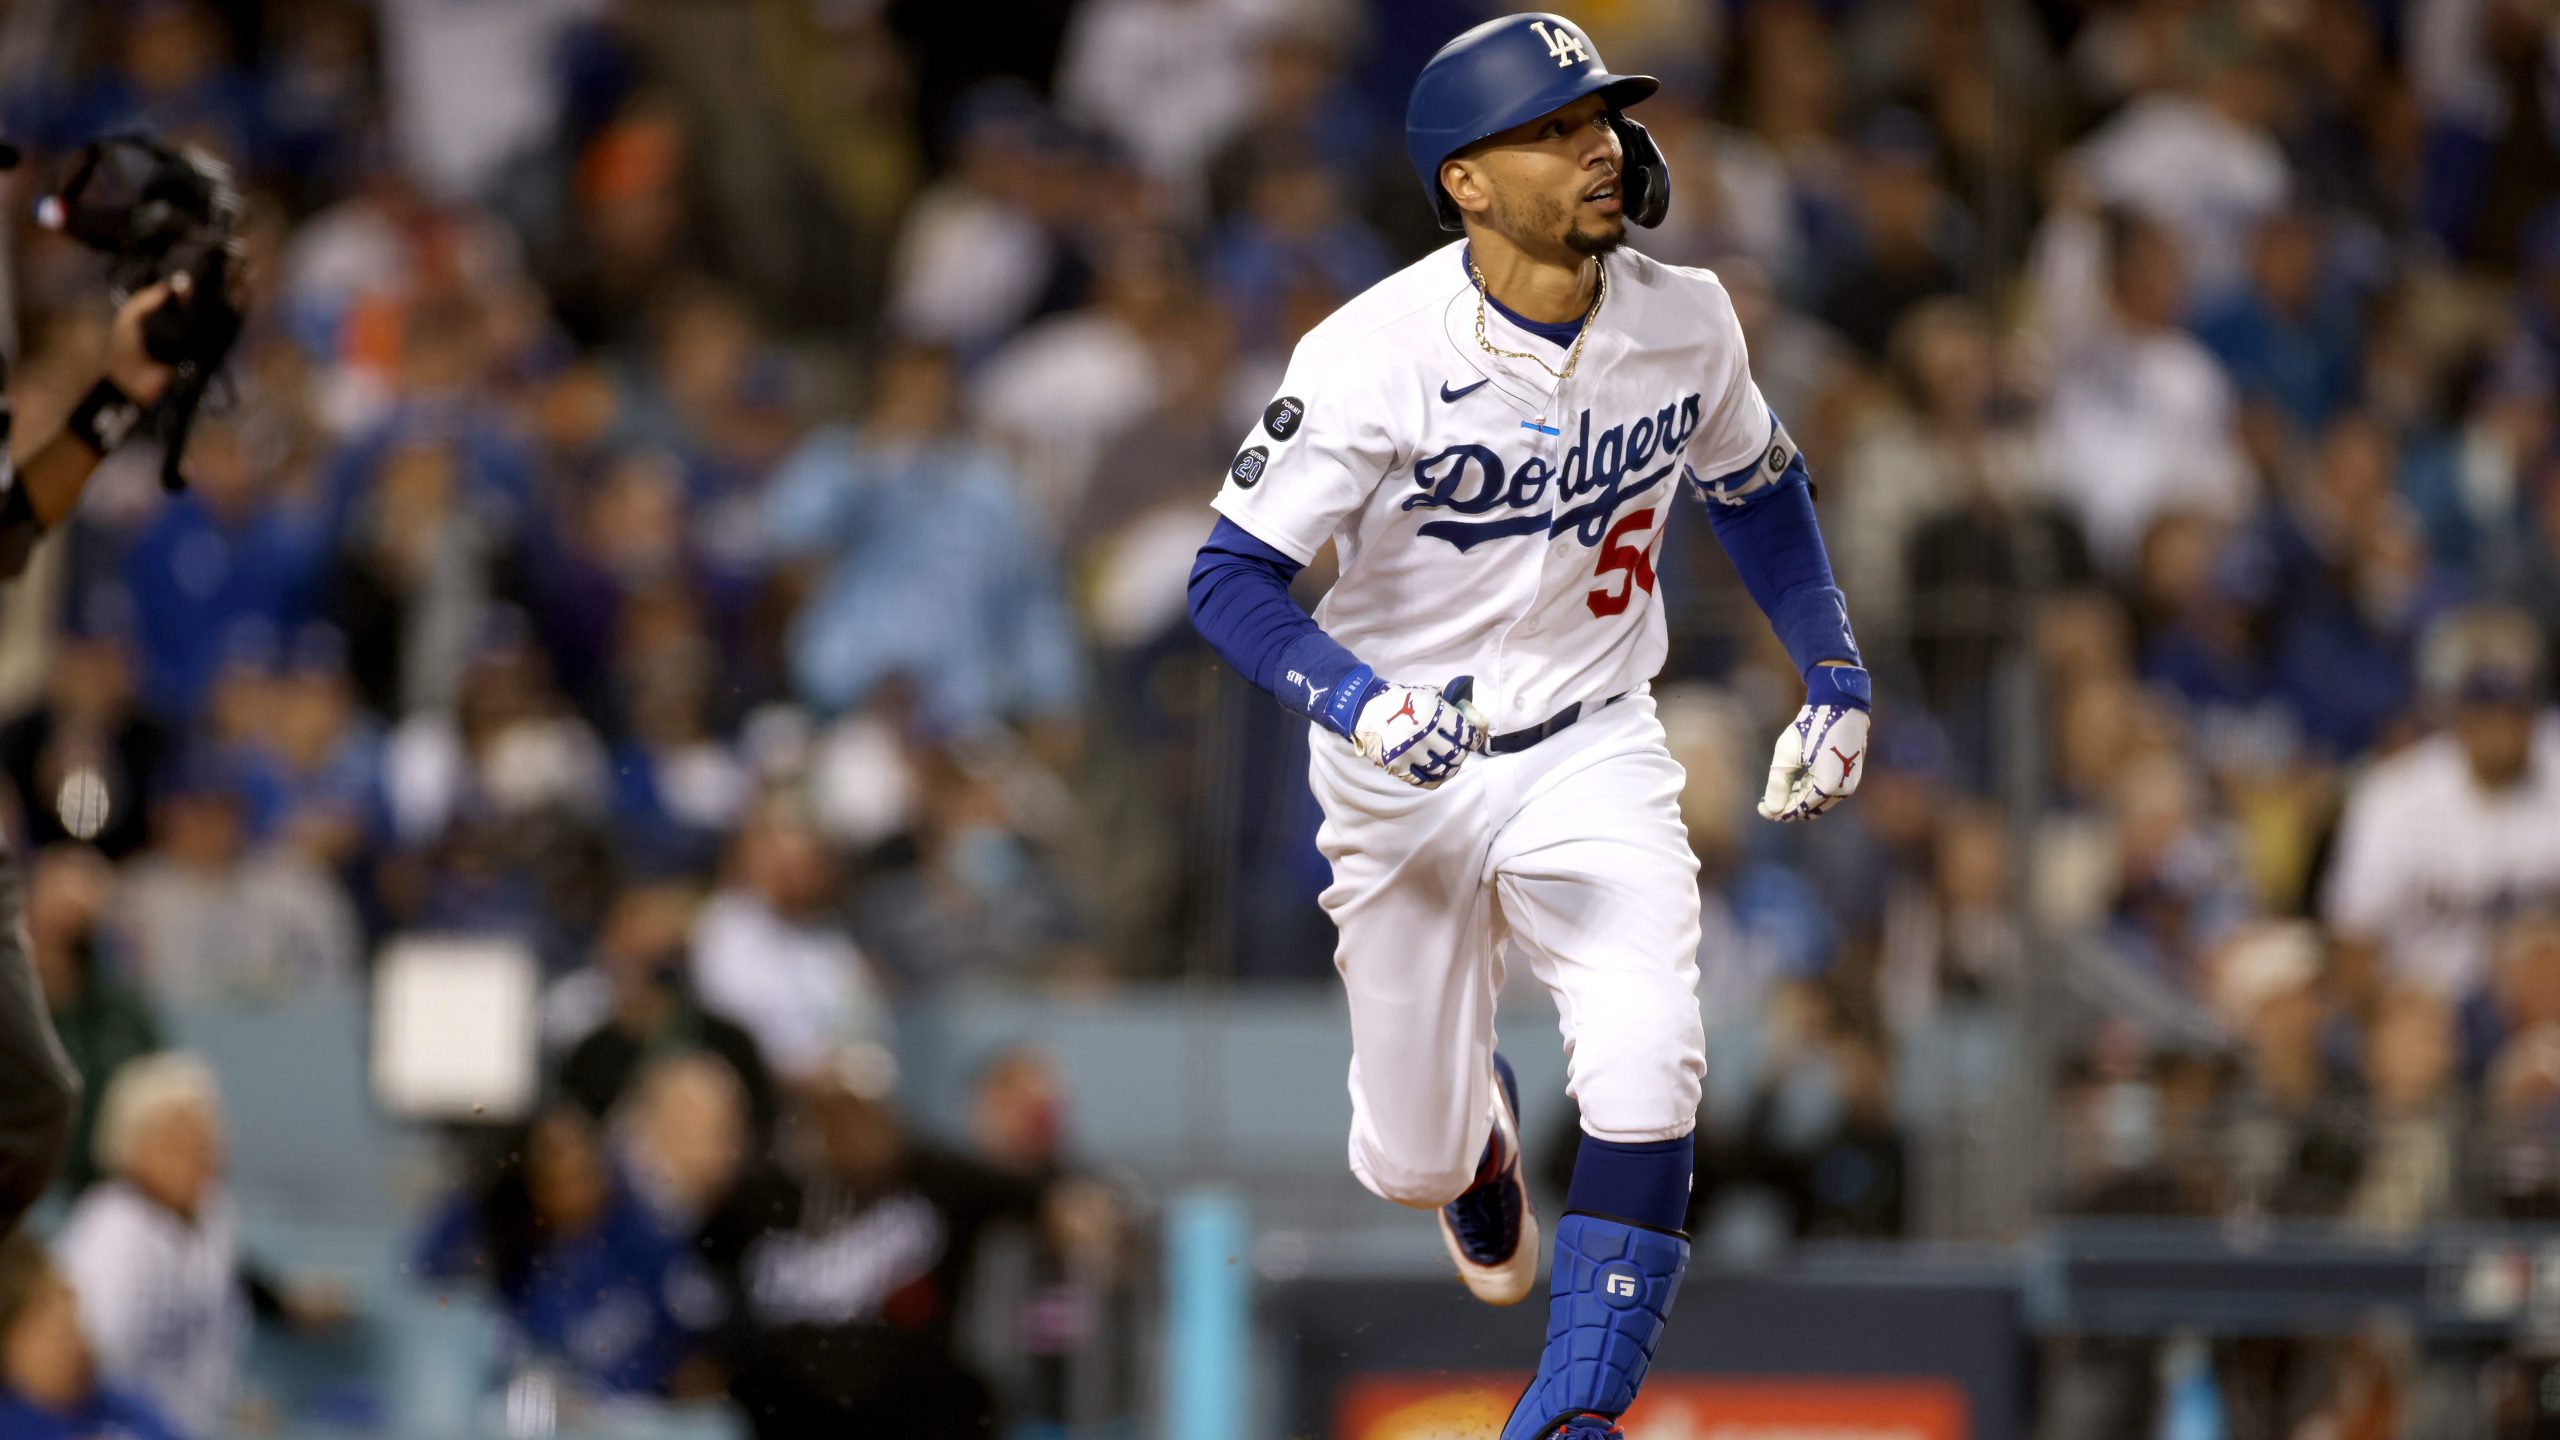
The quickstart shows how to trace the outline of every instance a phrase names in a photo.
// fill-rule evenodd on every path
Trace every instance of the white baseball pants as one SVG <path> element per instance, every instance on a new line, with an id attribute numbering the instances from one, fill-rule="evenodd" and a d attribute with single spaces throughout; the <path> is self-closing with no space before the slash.
<path id="1" fill-rule="evenodd" d="M 1650 694 L 1638 693 L 1515 755 L 1474 755 L 1438 790 L 1418 790 L 1376 768 L 1329 734 L 1314 735 L 1311 783 L 1326 816 L 1317 840 L 1334 874 L 1320 901 L 1338 928 L 1337 965 L 1348 991 L 1352 1030 L 1350 1168 L 1371 1192 L 1408 1206 L 1435 1208 L 1470 1184 L 1491 1126 L 1496 1005 L 1505 943 L 1515 944 L 1556 1000 L 1571 1094 L 1588 1134 L 1622 1143 L 1673 1139 L 1693 1129 L 1704 1074 L 1703 1027 L 1697 998 L 1700 916 L 1695 861 L 1676 804 L 1686 777 L 1670 755 Z"/>

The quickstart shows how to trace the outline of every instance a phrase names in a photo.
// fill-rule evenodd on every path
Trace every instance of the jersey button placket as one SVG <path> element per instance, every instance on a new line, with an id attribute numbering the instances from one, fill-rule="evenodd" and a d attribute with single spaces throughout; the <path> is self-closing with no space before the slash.
<path id="1" fill-rule="evenodd" d="M 1560 489 L 1567 434 L 1579 434 L 1579 427 L 1567 421 L 1575 416 L 1580 375 L 1556 384 L 1547 406 L 1550 424 L 1560 433 L 1553 435 L 1539 434 L 1536 453 L 1547 462 L 1552 477 L 1545 496 L 1550 527 L 1565 504 Z M 1582 558 L 1575 553 L 1558 557 L 1562 539 L 1551 531 L 1539 538 L 1539 565 L 1528 608 L 1516 627 L 1525 638 L 1541 635 L 1550 628 L 1547 618 L 1556 597 L 1549 593 L 1559 567 L 1579 570 Z M 1607 363 L 1605 333 L 1592 335 L 1583 360 L 1586 365 Z M 1530 717 L 1522 723 L 1535 724 L 1546 717 Z M 1578 587 L 1579 578 L 1569 578 L 1568 583 Z"/>

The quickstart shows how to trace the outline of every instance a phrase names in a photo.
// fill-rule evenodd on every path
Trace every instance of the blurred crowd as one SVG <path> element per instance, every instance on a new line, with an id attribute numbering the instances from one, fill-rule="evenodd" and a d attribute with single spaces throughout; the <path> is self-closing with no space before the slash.
<path id="1" fill-rule="evenodd" d="M 735 1395 L 774 1434 L 910 1396 L 926 1434 L 965 1414 L 1062 1415 L 1056 1367 L 991 1378 L 955 1357 L 981 1232 L 1022 1236 L 1022 1355 L 1054 1354 L 1106 1312 L 1126 1267 L 1109 1196 L 1075 1180 L 1037 1056 L 989 1062 L 981 1135 L 919 1136 L 895 1103 L 895 1007 L 951 986 L 1328 977 L 1303 729 L 1219 669 L 1188 631 L 1181 587 L 1219 474 L 1306 327 L 1441 240 L 1399 150 L 1403 89 L 1478 0 L 1018 0 L 1002 9 L 873 0 L 17 0 L 0 11 L 0 121 L 42 164 L 97 133 L 137 125 L 226 159 L 253 200 L 254 306 L 225 409 L 198 426 L 184 495 L 160 496 L 154 456 L 119 455 L 0 620 L 0 746 L 44 985 L 92 1095 L 55 1253 L 0 1253 L 7 1403 L 63 1409 L 75 1370 L 182 1436 L 213 1433 L 250 1315 L 326 1324 L 334 1297 L 249 1271 L 215 1225 L 157 1262 L 195 1286 L 183 1363 L 115 1329 L 132 1227 L 220 1208 L 219 1092 L 166 1028 L 185 1009 L 360 990 L 385 939 L 418 932 L 502 939 L 542 976 L 547 1100 L 522 1127 L 455 1137 L 454 1197 L 419 1238 L 420 1269 L 480 1279 L 506 1308 L 524 1374 L 588 1395 Z M 1811 828 L 1751 822 L 1758 756 L 1799 699 L 1794 677 L 1699 524 L 1668 541 L 1674 660 L 1661 686 L 1702 871 L 1712 1092 L 1700 1134 L 1699 1231 L 1737 1253 L 1788 1235 L 2010 1237 L 2052 1211 L 2336 1219 L 2390 1234 L 2441 1219 L 2560 1216 L 2560 734 L 2547 712 L 2560 594 L 2560 29 L 2530 0 L 1597 0 L 1572 6 L 1614 68 L 1664 77 L 1642 114 L 1673 164 L 1673 213 L 1639 248 L 1717 271 L 1736 299 L 1761 387 L 1813 462 L 1824 526 L 1880 695 L 1875 769 L 1855 802 Z M 84 252 L 11 223 L 19 424 L 46 427 L 93 374 L 107 310 Z M 2343 1421 L 2306 1385 L 2285 1424 Z M 96 1355 L 63 1336 L 73 1290 Z"/>

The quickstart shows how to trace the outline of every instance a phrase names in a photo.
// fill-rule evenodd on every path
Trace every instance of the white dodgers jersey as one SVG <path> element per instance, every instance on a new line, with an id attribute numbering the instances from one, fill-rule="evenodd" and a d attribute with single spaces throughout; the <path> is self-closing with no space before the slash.
<path id="1" fill-rule="evenodd" d="M 1303 564 L 1332 539 L 1341 576 L 1314 614 L 1325 630 L 1384 679 L 1434 685 L 1472 674 L 1475 701 L 1496 733 L 1537 725 L 1569 704 L 1607 698 L 1649 682 L 1667 655 L 1666 626 L 1653 563 L 1681 488 L 1728 501 L 1774 483 L 1794 454 L 1749 375 L 1743 338 L 1729 297 L 1710 272 L 1662 264 L 1623 247 L 1603 259 L 1608 287 L 1572 377 L 1560 384 L 1534 361 L 1493 356 L 1477 340 L 1478 295 L 1456 243 L 1370 288 L 1309 332 L 1297 347 L 1279 393 L 1233 463 L 1214 507 L 1242 528 Z M 1565 368 L 1567 349 L 1523 330 L 1487 304 L 1485 340 Z"/>

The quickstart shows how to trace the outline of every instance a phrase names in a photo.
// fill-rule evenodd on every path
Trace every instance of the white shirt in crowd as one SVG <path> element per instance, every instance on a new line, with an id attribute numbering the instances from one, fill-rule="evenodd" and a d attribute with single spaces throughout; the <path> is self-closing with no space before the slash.
<path id="1" fill-rule="evenodd" d="M 272 999 L 312 989 L 332 989 L 351 983 L 362 959 L 363 931 L 352 902 L 332 873 L 279 846 L 218 871 L 209 873 L 159 856 L 145 855 L 129 865 L 119 886 L 113 924 L 155 997 L 195 1004 L 211 1000 Z"/>
<path id="2" fill-rule="evenodd" d="M 2436 735 L 2375 766 L 2358 781 L 2349 795 L 2324 902 L 2324 919 L 2341 935 L 2380 944 L 2384 976 L 2397 983 L 2414 984 L 2458 1002 L 2488 978 L 2500 922 L 2520 911 L 2560 903 L 2560 718 L 2546 717 L 2536 728 L 2533 759 L 2523 781 L 2496 792 L 2479 785 L 2458 740 L 2449 734 Z"/>
<path id="3" fill-rule="evenodd" d="M 896 332 L 969 350 L 1011 332 L 1032 310 L 1050 271 L 1050 240 L 1037 220 L 1013 206 L 948 180 L 925 190 L 907 211 L 892 260 L 888 309 Z"/>
<path id="4" fill-rule="evenodd" d="M 1026 493 L 1051 531 L 1082 502 L 1106 447 L 1149 413 L 1162 390 L 1156 359 L 1144 339 L 1123 320 L 1098 310 L 1052 317 L 1036 323 L 990 361 L 978 383 L 974 400 L 977 418 L 1004 443 L 1018 470 Z"/>
<path id="5" fill-rule="evenodd" d="M 121 1181 L 102 1183 L 88 1190 L 74 1206 L 54 1247 L 57 1260 L 77 1294 L 83 1326 L 103 1377 L 150 1398 L 184 1435 L 203 1436 L 219 1432 L 249 1339 L 249 1315 L 239 1268 L 236 1222 L 226 1202 L 216 1198 L 191 1223 Z"/>
<path id="6" fill-rule="evenodd" d="M 1256 83 L 1249 64 L 1253 40 L 1270 17 L 1286 12 L 1275 0 L 1097 0 L 1080 8 L 1066 36 L 1056 86 L 1060 108 L 1124 146 L 1141 169 L 1182 195 L 1195 193 L 1201 167 L 1246 116 Z"/>
<path id="7" fill-rule="evenodd" d="M 2084 171 L 2104 199 L 2131 206 L 2163 221 L 2178 233 L 2190 278 L 2189 295 L 2210 297 L 2244 278 L 2257 225 L 2287 202 L 2290 175 L 2281 148 L 2266 133 L 2239 124 L 2209 104 L 2186 95 L 2156 94 L 2132 102 L 2088 139 L 2077 157 Z"/>
<path id="8" fill-rule="evenodd" d="M 2251 478 L 2237 439 L 2235 402 L 2228 379 L 2207 349 L 2182 330 L 2161 330 L 2140 335 L 2110 328 L 2092 334 L 2065 354 L 2045 417 L 2044 471 L 2077 513 L 2101 562 L 2119 571 L 2130 566 L 2151 523 L 2173 509 L 2220 518 L 2236 518 L 2250 500 Z"/>
<path id="9" fill-rule="evenodd" d="M 527 148 L 548 138 L 561 109 L 556 46 L 568 26 L 603 9 L 602 0 L 380 0 L 392 128 L 408 169 L 442 196 L 470 199 L 485 195 L 500 168 Z"/>
<path id="10" fill-rule="evenodd" d="M 847 1042 L 881 1039 L 886 1024 L 882 991 L 864 954 L 841 929 L 824 923 L 795 921 L 752 894 L 732 890 L 717 895 L 702 908 L 693 934 L 692 967 L 697 998 L 752 1033 L 768 1063 L 784 1074 L 812 1070 Z"/>

